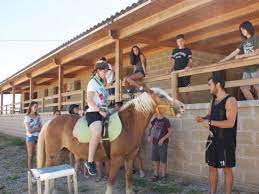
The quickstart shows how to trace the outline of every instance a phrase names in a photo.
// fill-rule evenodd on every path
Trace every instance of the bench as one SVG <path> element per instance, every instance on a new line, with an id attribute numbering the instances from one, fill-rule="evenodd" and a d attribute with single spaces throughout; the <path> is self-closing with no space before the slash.
<path id="1" fill-rule="evenodd" d="M 78 194 L 77 178 L 75 170 L 69 165 L 65 164 L 65 165 L 54 166 L 41 168 L 33 169 L 32 168 L 29 172 L 28 170 L 28 193 L 31 194 L 32 194 L 32 178 L 35 178 L 37 183 L 37 193 L 40 194 L 42 193 L 41 184 L 42 181 L 45 181 L 46 185 L 44 186 L 46 187 L 45 189 L 49 187 L 49 182 L 52 180 L 63 177 L 67 177 L 68 189 L 68 190 L 70 194 L 72 193 L 71 180 L 72 180 L 71 177 L 73 178 L 74 190 L 74 194 Z"/>

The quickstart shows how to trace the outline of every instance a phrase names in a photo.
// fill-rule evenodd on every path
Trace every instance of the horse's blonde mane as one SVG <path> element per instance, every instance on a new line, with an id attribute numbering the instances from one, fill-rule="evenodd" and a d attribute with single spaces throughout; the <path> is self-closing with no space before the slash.
<path id="1" fill-rule="evenodd" d="M 153 111 L 153 107 L 155 104 L 155 103 L 150 94 L 146 92 L 144 92 L 144 93 L 138 96 L 134 99 L 127 102 L 121 109 L 122 110 L 124 110 L 130 106 L 133 105 L 136 111 L 142 113 L 147 114 Z M 155 92 L 157 94 L 163 95 L 165 97 L 170 101 L 173 101 L 173 99 L 163 90 L 159 88 L 151 88 L 151 90 Z"/>
<path id="2" fill-rule="evenodd" d="M 129 101 L 120 109 L 123 110 L 124 110 L 130 106 L 133 105 L 136 111 L 142 113 L 147 114 L 153 111 L 153 106 L 155 103 L 151 96 L 151 95 L 146 92 L 144 92 L 144 93 L 136 97 L 136 98 Z"/>
<path id="3" fill-rule="evenodd" d="M 172 102 L 174 101 L 172 97 L 168 95 L 168 93 L 164 90 L 160 88 L 151 88 L 151 90 L 152 90 L 157 94 L 163 95 L 165 98 L 168 98 L 166 99 Z"/>

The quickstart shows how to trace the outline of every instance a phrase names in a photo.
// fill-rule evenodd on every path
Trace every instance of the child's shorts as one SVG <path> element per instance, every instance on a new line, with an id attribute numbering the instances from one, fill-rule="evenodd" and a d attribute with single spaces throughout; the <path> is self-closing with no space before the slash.
<path id="1" fill-rule="evenodd" d="M 160 162 L 165 163 L 167 163 L 167 154 L 168 144 L 158 145 L 160 144 L 153 144 L 152 147 L 152 161 Z"/>

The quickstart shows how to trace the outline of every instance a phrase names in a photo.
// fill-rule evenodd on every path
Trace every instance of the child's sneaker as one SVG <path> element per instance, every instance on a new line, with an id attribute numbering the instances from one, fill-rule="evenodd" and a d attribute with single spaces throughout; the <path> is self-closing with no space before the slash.
<path id="1" fill-rule="evenodd" d="M 159 176 L 157 175 L 153 175 L 151 179 L 152 182 L 157 182 L 159 180 Z"/>
<path id="2" fill-rule="evenodd" d="M 145 172 L 142 170 L 140 170 L 139 173 L 140 178 L 144 178 L 145 176 Z"/>

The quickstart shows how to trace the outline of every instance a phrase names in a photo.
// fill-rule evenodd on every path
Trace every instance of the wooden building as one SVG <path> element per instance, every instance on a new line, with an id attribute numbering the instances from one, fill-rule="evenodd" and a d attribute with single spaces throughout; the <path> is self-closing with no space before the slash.
<path id="1" fill-rule="evenodd" d="M 116 76 L 115 91 L 114 99 L 118 100 L 123 99 L 123 85 L 121 80 L 130 70 L 129 53 L 133 45 L 138 45 L 146 56 L 148 75 L 143 80 L 149 87 L 159 87 L 165 89 L 171 95 L 175 97 L 177 91 L 182 93 L 192 91 L 194 104 L 188 105 L 186 114 L 180 119 L 172 119 L 172 124 L 175 131 L 173 139 L 175 139 L 170 145 L 169 171 L 180 175 L 194 178 L 207 176 L 207 167 L 203 160 L 204 144 L 199 140 L 207 138 L 207 130 L 196 126 L 193 117 L 197 114 L 206 113 L 207 104 L 210 98 L 207 88 L 207 79 L 211 72 L 219 70 L 225 70 L 227 91 L 241 99 L 242 99 L 239 87 L 245 85 L 259 84 L 259 79 L 241 80 L 242 67 L 259 64 L 259 56 L 240 60 L 235 60 L 222 64 L 216 63 L 223 57 L 239 46 L 241 39 L 239 28 L 240 23 L 247 20 L 252 21 L 258 32 L 259 26 L 259 0 L 141 0 L 101 22 L 58 47 L 0 83 L 1 101 L 0 131 L 10 134 L 21 136 L 25 134 L 22 124 L 23 113 L 27 110 L 28 104 L 31 100 L 38 101 L 43 117 L 48 117 L 53 110 L 58 109 L 65 111 L 67 106 L 73 103 L 80 104 L 82 108 L 87 102 L 85 94 L 86 86 L 92 75 L 93 65 L 100 57 L 105 56 L 114 67 Z M 258 101 L 239 102 L 239 127 L 237 152 L 238 156 L 238 166 L 243 167 L 235 169 L 237 186 L 245 190 L 259 190 L 259 172 L 255 172 L 253 168 L 259 168 L 259 134 L 257 112 L 259 115 Z M 171 52 L 176 46 L 175 38 L 177 34 L 184 34 L 187 42 L 187 46 L 191 48 L 193 52 L 194 67 L 188 71 L 180 71 L 169 75 L 168 71 L 172 65 Z M 177 88 L 177 78 L 187 75 L 192 75 L 192 86 L 188 87 Z M 7 105 L 3 104 L 4 94 L 13 94 L 13 98 L 17 93 L 21 94 L 21 101 Z M 145 154 L 146 160 L 150 156 L 147 148 Z M 7 122 L 15 118 L 15 122 Z"/>

